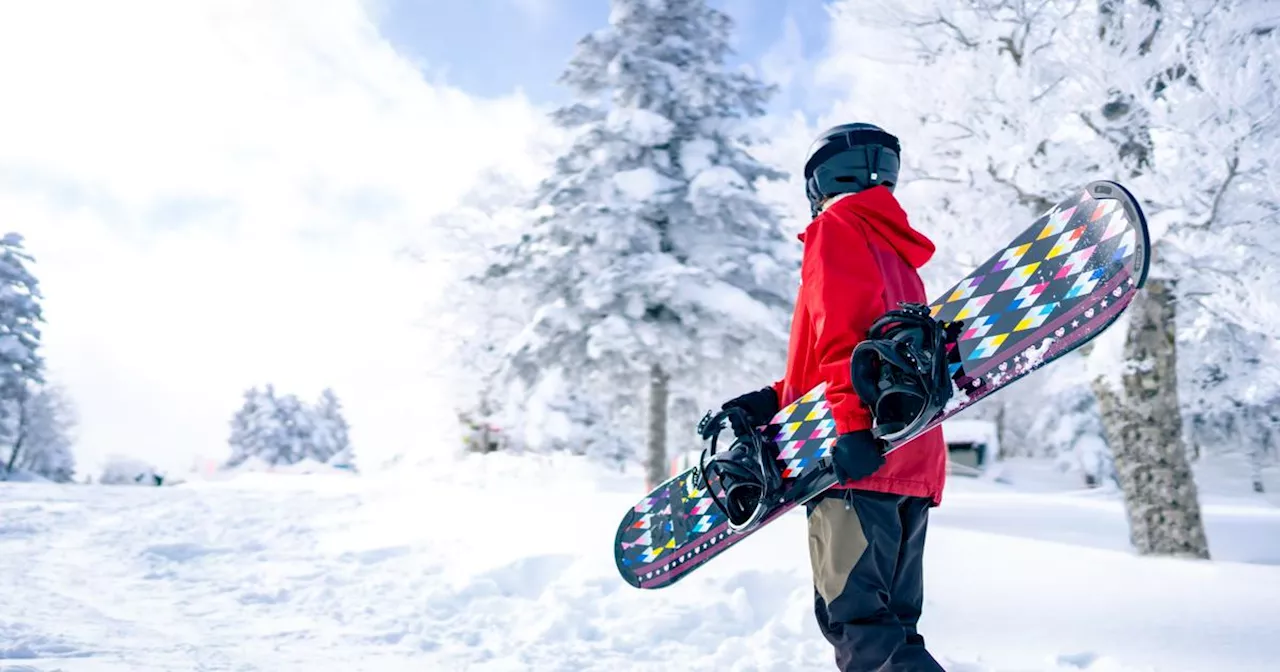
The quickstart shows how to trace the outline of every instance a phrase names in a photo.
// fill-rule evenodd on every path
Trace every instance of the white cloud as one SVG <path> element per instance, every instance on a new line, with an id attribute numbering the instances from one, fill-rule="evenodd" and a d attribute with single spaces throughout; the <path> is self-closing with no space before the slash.
<path id="1" fill-rule="evenodd" d="M 0 3 L 0 228 L 26 233 L 46 295 L 46 352 L 55 376 L 69 387 L 81 412 L 80 456 L 88 474 L 108 452 L 125 452 L 174 468 L 186 468 L 194 456 L 223 457 L 227 422 L 243 387 L 267 381 L 308 396 L 331 384 L 348 405 L 355 439 L 370 463 L 399 451 L 428 450 L 438 441 L 432 425 L 448 415 L 440 383 L 429 378 L 432 331 L 412 326 L 439 283 L 424 268 L 399 266 L 391 255 L 400 236 L 451 204 L 485 166 L 536 171 L 526 149 L 544 123 L 541 113 L 519 97 L 484 101 L 423 81 L 418 71 L 381 39 L 361 0 L 119 0 Z"/>
<path id="2" fill-rule="evenodd" d="M 794 15 L 788 14 L 784 20 L 782 34 L 760 58 L 761 74 L 765 80 L 777 84 L 784 93 L 790 94 L 793 86 L 803 89 L 808 85 L 808 74 L 812 69 L 812 65 L 804 56 L 802 35 Z"/>

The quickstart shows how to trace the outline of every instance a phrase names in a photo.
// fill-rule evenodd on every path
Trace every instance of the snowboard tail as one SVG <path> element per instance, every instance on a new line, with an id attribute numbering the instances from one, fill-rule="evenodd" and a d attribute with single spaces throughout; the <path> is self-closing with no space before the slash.
<path id="1" fill-rule="evenodd" d="M 945 323 L 959 323 L 955 339 L 947 343 L 948 369 L 953 387 L 952 400 L 916 433 L 890 443 L 893 451 L 987 396 L 1085 344 L 1113 323 L 1145 282 L 1149 264 L 1150 244 L 1146 222 L 1138 203 L 1120 183 L 1099 180 L 1050 209 L 993 256 L 929 305 L 931 316 Z M 762 431 L 775 449 L 784 481 L 781 496 L 756 526 L 733 532 L 705 486 L 715 485 L 714 473 L 704 485 L 695 467 L 661 484 L 626 512 L 615 537 L 615 562 L 623 578 L 634 587 L 649 589 L 670 585 L 779 516 L 821 494 L 836 483 L 828 457 L 837 437 L 834 424 L 822 384 L 778 412 Z"/>

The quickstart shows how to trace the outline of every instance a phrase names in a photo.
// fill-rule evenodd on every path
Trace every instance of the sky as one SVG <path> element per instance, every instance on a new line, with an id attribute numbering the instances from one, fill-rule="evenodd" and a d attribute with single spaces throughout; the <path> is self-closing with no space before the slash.
<path id="1" fill-rule="evenodd" d="M 331 386 L 346 405 L 356 449 L 366 466 L 441 448 L 440 428 L 452 420 L 446 385 L 431 354 L 441 335 L 428 308 L 445 286 L 440 270 L 396 254 L 405 237 L 451 206 L 488 166 L 535 178 L 540 168 L 532 149 L 546 130 L 546 111 L 566 96 L 554 82 L 580 36 L 604 24 L 606 3 L 596 0 L 118 0 L 0 2 L 0 224 L 25 235 L 45 297 L 44 349 L 53 381 L 66 389 L 77 408 L 79 475 L 94 474 L 111 454 L 135 456 L 174 472 L 225 458 L 229 419 L 249 386 L 273 383 L 278 390 L 310 397 Z M 832 92 L 816 88 L 810 67 L 824 50 L 825 10 L 821 0 L 723 0 L 717 3 L 740 21 L 738 60 L 783 86 L 773 112 L 793 122 L 818 115 Z M 804 148 L 791 142 L 782 153 L 792 162 Z"/>
<path id="2" fill-rule="evenodd" d="M 502 96 L 519 89 L 537 102 L 564 102 L 569 93 L 556 82 L 578 39 L 606 24 L 610 7 L 606 0 L 471 0 L 462 3 L 439 0 L 384 0 L 379 10 L 382 35 L 402 54 L 438 81 L 446 81 L 476 96 Z M 735 65 L 749 64 L 787 85 L 798 82 L 797 76 L 784 70 L 797 63 L 797 58 L 813 59 L 821 52 L 825 42 L 827 9 L 825 0 L 712 0 L 711 4 L 735 18 Z M 813 109 L 805 96 L 782 95 L 773 101 L 776 110 L 797 106 Z"/>

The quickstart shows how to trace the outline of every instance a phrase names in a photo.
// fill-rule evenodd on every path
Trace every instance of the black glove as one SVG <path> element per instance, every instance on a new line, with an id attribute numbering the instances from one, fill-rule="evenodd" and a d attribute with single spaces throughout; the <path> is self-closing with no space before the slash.
<path id="1" fill-rule="evenodd" d="M 762 389 L 744 394 L 734 398 L 722 404 L 721 410 L 736 408 L 744 412 L 751 427 L 733 427 L 734 433 L 740 436 L 746 433 L 752 428 L 767 424 L 779 410 L 779 402 L 776 391 L 770 386 Z M 709 439 L 711 434 L 719 432 L 719 425 L 701 427 L 700 432 L 703 439 Z M 730 421 L 736 424 L 738 419 L 731 416 Z"/>
<path id="2" fill-rule="evenodd" d="M 844 483 L 863 479 L 873 474 L 886 463 L 883 453 L 883 442 L 873 437 L 871 430 L 863 430 L 840 435 L 832 451 L 834 471 L 839 483 Z"/>
<path id="3" fill-rule="evenodd" d="M 746 412 L 753 426 L 761 426 L 767 424 L 780 409 L 778 396 L 773 387 L 768 387 L 744 394 L 725 402 L 722 406 L 722 410 L 733 408 L 740 408 Z"/>

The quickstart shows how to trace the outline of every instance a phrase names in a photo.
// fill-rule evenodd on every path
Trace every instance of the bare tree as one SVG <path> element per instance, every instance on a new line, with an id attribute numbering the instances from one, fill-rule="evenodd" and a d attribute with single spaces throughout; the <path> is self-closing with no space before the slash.
<path id="1" fill-rule="evenodd" d="M 75 412 L 70 400 L 60 387 L 45 386 L 38 389 L 27 389 L 16 403 L 17 408 L 13 413 L 12 441 L 5 467 L 7 475 L 19 470 L 58 482 L 70 482 L 73 478 L 75 466 L 72 431 L 76 423 Z"/>
<path id="2" fill-rule="evenodd" d="M 956 261 L 936 267 L 936 285 L 944 285 L 989 253 L 989 242 L 1091 179 L 1121 178 L 1142 200 L 1156 238 L 1152 288 L 1132 310 L 1127 333 L 1117 332 L 1123 347 L 1090 349 L 1094 367 L 1126 371 L 1099 403 L 1117 466 L 1135 474 L 1154 465 L 1167 465 L 1175 479 L 1121 479 L 1132 518 L 1185 527 L 1177 536 L 1191 541 L 1204 539 L 1177 415 L 1190 404 L 1222 409 L 1229 391 L 1252 394 L 1254 405 L 1278 397 L 1269 390 L 1277 380 L 1274 348 L 1242 336 L 1276 332 L 1280 316 L 1270 289 L 1280 283 L 1280 246 L 1271 232 L 1280 220 L 1276 182 L 1266 170 L 1280 150 L 1276 58 L 1275 4 L 1256 0 L 973 0 L 961 3 L 905 0 L 893 3 L 846 2 L 836 7 L 836 36 L 862 60 L 879 59 L 875 69 L 846 66 L 853 81 L 868 79 L 867 89 L 902 92 L 900 96 L 858 96 L 841 108 L 864 117 L 893 119 L 903 139 L 908 163 L 899 189 L 912 214 Z M 1231 366 L 1214 386 L 1194 385 L 1225 349 L 1253 350 L 1232 362 L 1261 361 L 1261 366 Z M 1022 396 L 1008 410 L 1031 424 L 1038 410 Z M 1153 408 L 1170 417 L 1154 432 L 1128 425 L 1152 416 Z"/>

